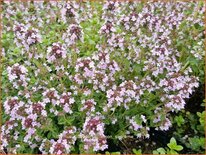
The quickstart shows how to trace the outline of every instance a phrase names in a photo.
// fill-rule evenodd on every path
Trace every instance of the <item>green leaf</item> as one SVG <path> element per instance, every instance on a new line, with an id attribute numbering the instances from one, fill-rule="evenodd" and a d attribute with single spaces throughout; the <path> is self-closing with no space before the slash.
<path id="1" fill-rule="evenodd" d="M 175 121 L 179 127 L 185 122 L 182 116 L 180 115 L 181 116 L 176 116 L 174 120 L 175 120 Z"/>
<path id="2" fill-rule="evenodd" d="M 52 138 L 52 132 L 50 132 L 47 134 L 47 138 L 50 139 Z"/>
<path id="3" fill-rule="evenodd" d="M 7 70 L 4 70 L 2 73 L 2 75 L 6 75 L 7 74 Z"/>
<path id="4" fill-rule="evenodd" d="M 176 145 L 177 145 L 177 143 L 174 137 L 173 136 L 170 140 L 170 143 Z"/>
<path id="5" fill-rule="evenodd" d="M 58 138 L 59 134 L 55 131 L 52 131 L 52 137 L 54 138 Z"/>
<path id="6" fill-rule="evenodd" d="M 201 117 L 201 113 L 199 112 L 197 112 L 197 114 L 200 118 Z"/>
<path id="7" fill-rule="evenodd" d="M 30 80 L 31 84 L 34 84 L 36 81 L 37 80 L 33 77 L 32 76 Z"/>
<path id="8" fill-rule="evenodd" d="M 133 152 L 137 155 L 142 154 L 142 150 L 141 149 L 137 150 L 136 149 L 132 149 Z"/>
<path id="9" fill-rule="evenodd" d="M 159 152 L 155 150 L 154 149 L 153 154 L 159 154 Z"/>
<path id="10" fill-rule="evenodd" d="M 89 42 L 90 45 L 95 45 L 96 44 L 95 41 L 94 41 L 90 39 Z"/>
<path id="11" fill-rule="evenodd" d="M 203 125 L 205 124 L 205 111 L 201 112 L 203 113 L 197 112 L 197 114 L 200 118 L 199 119 L 200 124 Z"/>
<path id="12" fill-rule="evenodd" d="M 161 154 L 165 154 L 166 152 L 164 148 L 158 148 L 157 151 Z"/>
<path id="13" fill-rule="evenodd" d="M 65 120 L 66 121 L 64 116 L 59 116 L 58 119 L 58 124 L 61 124 L 59 125 L 64 124 L 65 124 Z"/>
<path id="14" fill-rule="evenodd" d="M 175 138 L 173 137 L 170 139 L 170 143 L 166 145 L 171 149 L 174 149 L 177 144 Z"/>
<path id="15" fill-rule="evenodd" d="M 175 150 L 179 151 L 183 150 L 183 147 L 181 145 L 177 145 L 175 148 Z"/>
<path id="16" fill-rule="evenodd" d="M 192 137 L 194 138 L 189 138 L 189 142 L 192 149 L 197 151 L 201 148 L 204 148 L 205 144 L 205 139 L 202 137 Z"/>
<path id="17" fill-rule="evenodd" d="M 173 150 L 169 150 L 168 152 L 167 150 L 167 154 L 179 154 L 177 152 Z"/>
<path id="18" fill-rule="evenodd" d="M 72 122 L 76 119 L 73 117 L 69 117 L 71 118 L 66 118 L 65 120 L 67 124 L 68 125 L 72 125 Z"/>
<path id="19" fill-rule="evenodd" d="M 118 152 L 112 152 L 111 155 L 120 155 L 122 153 Z"/>

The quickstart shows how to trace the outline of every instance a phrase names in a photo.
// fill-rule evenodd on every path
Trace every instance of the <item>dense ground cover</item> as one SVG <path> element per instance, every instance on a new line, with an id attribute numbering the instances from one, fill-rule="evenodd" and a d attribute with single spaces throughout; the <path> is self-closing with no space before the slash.
<path id="1" fill-rule="evenodd" d="M 204 105 L 204 21 L 204 2 L 119 2 L 112 1 L 96 2 L 79 2 L 75 1 L 65 2 L 15 2 L 10 3 L 5 1 L 3 5 L 2 58 L 3 69 L 2 74 L 2 103 L 1 150 L 10 153 L 41 153 L 45 154 L 80 153 L 103 153 L 107 152 L 168 154 L 183 153 L 204 153 L 204 122 L 205 118 Z"/>

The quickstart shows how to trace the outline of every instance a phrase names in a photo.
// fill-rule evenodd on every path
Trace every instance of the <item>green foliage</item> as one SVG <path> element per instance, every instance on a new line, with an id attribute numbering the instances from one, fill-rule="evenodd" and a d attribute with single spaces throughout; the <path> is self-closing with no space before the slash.
<path id="1" fill-rule="evenodd" d="M 170 140 L 170 144 L 169 142 L 167 145 L 170 149 L 171 150 L 181 151 L 183 148 L 181 145 L 177 145 L 176 141 L 174 137 L 173 136 Z"/>
<path id="2" fill-rule="evenodd" d="M 177 145 L 177 143 L 174 137 L 173 137 L 169 140 L 171 141 L 167 144 L 168 148 L 161 148 L 163 147 L 156 149 L 158 150 L 154 150 L 153 153 L 154 154 L 178 154 L 179 151 L 183 150 L 183 147 L 181 145 Z"/>
<path id="3" fill-rule="evenodd" d="M 205 111 L 200 112 L 192 113 L 188 111 L 182 111 L 179 115 L 174 118 L 173 122 L 177 124 L 176 128 L 175 126 L 175 130 L 174 134 L 177 139 L 183 144 L 185 145 L 187 149 L 190 149 L 190 152 L 193 153 L 204 153 L 205 145 L 205 129 L 204 131 L 205 123 Z M 201 106 L 205 107 L 205 102 L 204 100 Z"/>
<path id="4" fill-rule="evenodd" d="M 178 116 L 174 116 L 176 117 L 174 119 L 178 126 L 181 127 L 182 123 L 183 125 L 184 123 L 185 122 L 183 117 L 182 116 L 182 115 Z"/>
<path id="5" fill-rule="evenodd" d="M 132 150 L 135 155 L 139 155 L 142 154 L 142 150 L 141 149 L 135 150 L 137 149 L 134 149 Z"/>
<path id="6" fill-rule="evenodd" d="M 199 120 L 200 124 L 204 127 L 205 123 L 205 112 L 204 110 L 201 114 L 201 112 L 197 112 L 197 116 L 199 116 Z"/>
<path id="7" fill-rule="evenodd" d="M 194 136 L 196 137 L 188 138 L 189 142 L 189 144 L 187 144 L 187 147 L 189 147 L 193 150 L 196 151 L 200 151 L 198 150 L 204 149 L 205 145 L 205 139 L 206 138 L 202 137 Z"/>
<path id="8" fill-rule="evenodd" d="M 108 155 L 120 155 L 122 153 L 118 152 L 110 152 L 106 151 L 105 154 Z"/>

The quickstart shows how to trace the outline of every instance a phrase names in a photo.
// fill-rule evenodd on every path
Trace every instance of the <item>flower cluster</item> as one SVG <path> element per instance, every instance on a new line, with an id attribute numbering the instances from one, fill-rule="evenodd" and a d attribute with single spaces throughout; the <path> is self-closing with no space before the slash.
<path id="1" fill-rule="evenodd" d="M 13 86 L 16 88 L 20 87 L 18 86 L 22 86 L 26 87 L 27 85 L 27 81 L 29 81 L 29 78 L 27 78 L 28 71 L 24 66 L 17 63 L 12 66 L 10 68 L 10 65 L 7 69 L 9 81 L 12 82 Z"/>
<path id="2" fill-rule="evenodd" d="M 69 153 L 71 150 L 76 140 L 75 131 L 76 133 L 76 128 L 74 127 L 70 127 L 64 131 L 59 135 L 59 139 L 57 141 L 53 142 L 49 150 L 49 153 L 54 154 L 60 154 Z"/>
<path id="3" fill-rule="evenodd" d="M 0 148 L 6 149 L 8 153 L 25 153 L 28 149 L 31 153 L 56 154 L 81 153 L 91 153 L 104 151 L 109 148 L 107 139 L 115 137 L 120 139 L 131 136 L 142 140 L 150 137 L 150 128 L 166 131 L 172 126 L 171 113 L 184 109 L 186 101 L 199 85 L 203 78 L 204 36 L 204 4 L 200 2 L 162 2 L 158 1 L 152 2 L 122 2 L 107 0 L 103 2 L 70 1 L 36 2 L 15 3 L 7 1 L 3 2 L 3 29 L 2 33 L 3 55 L 2 89 L 3 93 L 3 123 L 0 138 L 2 142 Z"/>
<path id="4" fill-rule="evenodd" d="M 61 20 L 66 23 L 67 22 L 79 23 L 79 16 L 78 11 L 80 11 L 80 8 L 79 4 L 75 1 L 69 1 L 68 3 L 64 4 L 62 4 L 63 6 L 61 10 Z"/>
<path id="5" fill-rule="evenodd" d="M 68 47 L 76 44 L 79 39 L 82 43 L 83 41 L 83 34 L 81 26 L 80 26 L 76 24 L 71 24 L 68 28 L 66 32 L 66 33 L 63 34 L 62 39 L 65 40 L 65 43 Z"/>
<path id="6" fill-rule="evenodd" d="M 124 106 L 125 109 L 129 109 L 129 105 L 128 104 L 133 101 L 133 102 L 138 104 L 139 103 L 140 95 L 143 93 L 140 91 L 140 87 L 136 85 L 133 81 L 125 81 L 122 83 L 117 87 L 114 86 L 113 89 L 107 91 L 107 95 L 108 103 L 105 108 L 106 112 L 109 108 L 110 109 L 114 111 L 116 106 Z"/>
<path id="7" fill-rule="evenodd" d="M 23 137 L 23 141 L 27 143 L 32 147 L 34 148 L 37 146 L 32 139 L 33 135 L 35 138 L 39 138 L 34 134 L 36 133 L 36 129 L 41 127 L 43 122 L 42 121 L 47 115 L 47 113 L 45 109 L 45 104 L 41 103 L 32 103 L 30 100 L 27 104 L 16 97 L 11 97 L 13 98 L 9 98 L 5 101 L 4 108 L 5 110 L 6 108 L 6 113 L 10 113 L 10 118 L 2 127 L 2 132 L 3 142 L 3 146 L 7 145 L 10 140 L 18 141 L 19 137 L 19 131 L 17 130 L 15 131 L 15 135 L 16 136 L 12 137 L 13 130 L 15 130 L 15 128 L 19 128 L 19 124 L 21 124 L 21 130 L 24 131 L 25 136 Z M 10 136 L 7 135 L 9 134 Z"/>
<path id="8" fill-rule="evenodd" d="M 85 150 L 89 150 L 92 149 L 94 151 L 104 150 L 109 146 L 106 143 L 106 136 L 104 134 L 104 123 L 102 123 L 100 116 L 90 117 L 91 116 L 87 117 L 83 126 L 83 129 L 81 134 L 80 135 L 81 138 L 83 139 L 84 147 Z"/>
<path id="9" fill-rule="evenodd" d="M 38 29 L 32 27 L 31 29 L 29 26 L 30 25 L 25 25 L 21 23 L 16 25 L 15 25 L 13 29 L 14 33 L 15 31 L 15 36 L 16 36 L 15 40 L 14 40 L 17 45 L 17 46 L 25 48 L 26 51 L 29 51 L 29 47 L 35 44 L 40 43 L 42 39 Z"/>
<path id="10" fill-rule="evenodd" d="M 51 47 L 48 47 L 47 52 L 47 59 L 49 63 L 50 61 L 50 63 L 60 59 L 62 58 L 66 58 L 67 51 L 66 50 L 60 43 L 53 43 Z"/>
<path id="11" fill-rule="evenodd" d="M 63 93 L 60 97 L 60 105 L 66 113 L 70 113 L 71 115 L 72 112 L 71 107 L 72 105 L 75 101 L 73 97 L 70 95 L 73 95 L 69 92 L 65 93 Z"/>
<path id="12" fill-rule="evenodd" d="M 110 60 L 110 56 L 109 53 L 105 52 L 98 52 L 98 54 L 94 54 L 91 59 L 90 57 L 82 58 L 77 59 L 76 65 L 75 68 L 76 73 L 73 77 L 74 81 L 79 85 L 83 84 L 84 81 L 87 81 L 93 85 L 93 89 L 97 91 L 105 91 L 115 80 L 114 75 L 120 70 L 118 65 L 115 60 Z M 80 73 L 81 71 L 81 75 Z"/>
<path id="13" fill-rule="evenodd" d="M 54 154 L 62 154 L 69 153 L 73 147 L 74 144 L 76 140 L 75 131 L 76 133 L 76 128 L 74 127 L 69 127 L 63 131 L 59 136 L 58 140 L 56 141 L 52 139 L 53 140 L 49 140 L 45 139 L 43 140 L 41 145 L 39 149 L 40 149 L 40 151 L 44 154 L 49 154 L 47 153 Z"/>
<path id="14" fill-rule="evenodd" d="M 129 128 L 135 131 L 137 135 L 138 138 L 143 137 L 149 138 L 149 136 L 150 136 L 148 132 L 150 128 L 146 126 L 142 125 L 145 124 L 147 120 L 146 119 L 144 115 L 141 115 L 140 118 L 137 118 L 137 115 L 135 118 L 134 115 L 131 119 L 127 118 L 125 119 L 129 119 L 128 120 L 131 125 Z"/>
<path id="15" fill-rule="evenodd" d="M 114 26 L 113 23 L 112 23 L 108 21 L 101 27 L 100 32 L 100 34 L 104 34 L 109 37 L 110 36 L 112 36 L 110 35 L 116 31 Z"/>
<path id="16" fill-rule="evenodd" d="M 94 100 L 95 99 L 92 99 L 88 100 L 84 101 L 86 100 L 82 100 L 82 105 L 83 105 L 81 109 L 79 110 L 82 111 L 88 111 L 87 114 L 88 115 L 90 115 L 89 111 L 90 113 L 90 111 L 93 112 L 95 111 L 95 107 L 96 103 Z"/>

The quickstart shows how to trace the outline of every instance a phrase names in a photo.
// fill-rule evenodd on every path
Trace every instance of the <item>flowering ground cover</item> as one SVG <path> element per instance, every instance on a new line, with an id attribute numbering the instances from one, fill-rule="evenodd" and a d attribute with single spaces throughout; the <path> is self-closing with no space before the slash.
<path id="1" fill-rule="evenodd" d="M 57 154 L 78 153 L 130 153 L 139 154 L 143 153 L 164 154 L 191 153 L 204 153 L 204 122 L 205 118 L 204 105 L 204 34 L 204 21 L 205 5 L 203 1 L 180 2 L 172 2 L 150 1 L 146 2 L 134 1 L 123 2 L 119 1 L 78 1 L 58 2 L 52 1 L 48 2 L 40 1 L 16 2 L 4 1 L 2 5 L 3 9 L 2 16 L 3 21 L 2 40 L 2 102 L 1 151 L 7 153 Z"/>

